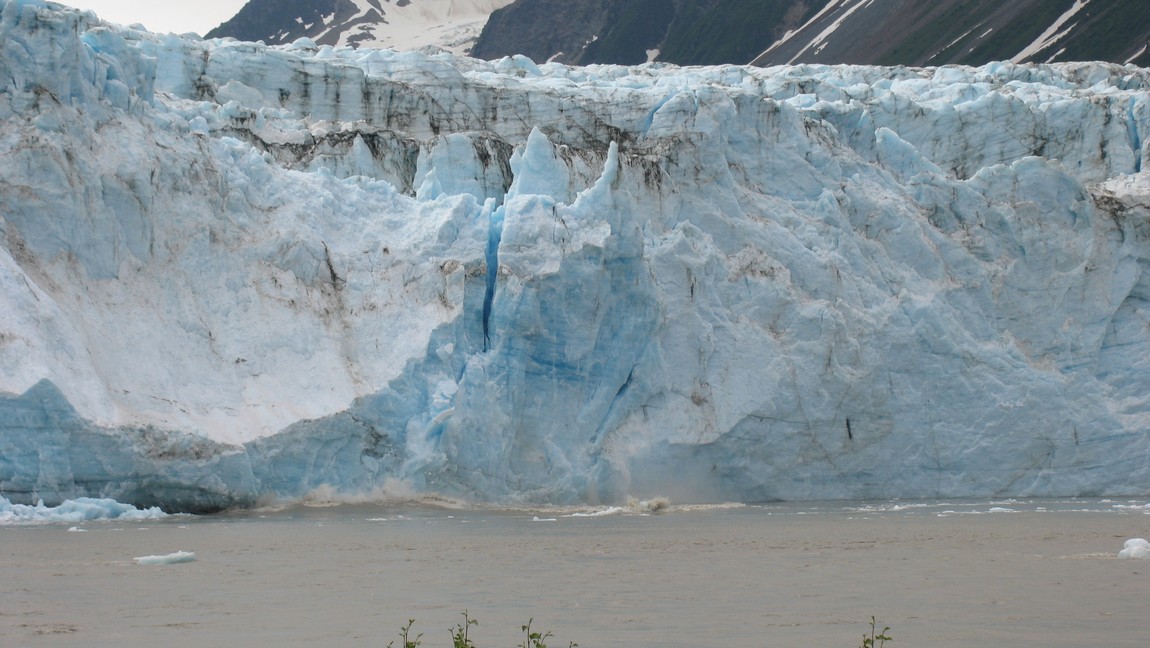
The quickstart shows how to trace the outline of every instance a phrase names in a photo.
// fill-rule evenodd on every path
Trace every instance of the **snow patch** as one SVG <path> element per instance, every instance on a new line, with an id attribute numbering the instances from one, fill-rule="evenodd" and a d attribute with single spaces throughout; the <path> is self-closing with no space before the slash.
<path id="1" fill-rule="evenodd" d="M 783 36 L 760 54 L 756 59 L 762 57 L 780 47 L 796 35 L 812 25 L 817 23 L 823 16 L 831 12 L 841 4 L 850 0 L 831 0 L 825 4 L 823 8 L 819 11 L 803 25 L 796 29 L 785 32 Z"/>
<path id="2" fill-rule="evenodd" d="M 838 30 L 847 19 L 855 12 L 872 4 L 873 0 L 857 0 L 856 4 L 845 9 L 838 19 L 820 33 L 803 48 L 797 52 L 795 56 L 790 59 L 787 63 L 792 64 L 808 50 L 812 48 L 816 48 L 816 53 L 820 51 L 826 46 L 826 42 L 834 32 Z M 831 2 L 825 9 L 830 9 L 834 2 Z M 844 8 L 849 0 L 844 0 Z"/>
<path id="3" fill-rule="evenodd" d="M 1146 52 L 1150 45 L 1145 45 L 1131 56 L 1123 63 L 1129 64 L 1140 57 Z"/>
<path id="4" fill-rule="evenodd" d="M 1072 19 L 1079 12 L 1089 4 L 1090 0 L 1075 0 L 1075 3 L 1030 44 L 1009 60 L 1018 63 L 1026 60 L 1059 40 L 1073 29 L 1073 24 L 1065 30 L 1061 31 L 1062 26 Z"/>

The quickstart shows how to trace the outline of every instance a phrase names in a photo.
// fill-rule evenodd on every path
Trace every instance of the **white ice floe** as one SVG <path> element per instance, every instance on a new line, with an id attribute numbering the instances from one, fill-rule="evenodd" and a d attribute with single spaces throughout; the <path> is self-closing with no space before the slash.
<path id="1" fill-rule="evenodd" d="M 625 513 L 625 508 L 612 506 L 587 512 L 580 512 L 572 513 L 569 517 L 575 518 L 584 517 L 603 517 Z"/>
<path id="2" fill-rule="evenodd" d="M 192 562 L 196 560 L 196 554 L 192 552 L 178 551 L 170 554 L 138 557 L 133 559 L 138 565 L 165 565 Z"/>
<path id="3" fill-rule="evenodd" d="M 1134 512 L 1139 511 L 1147 513 L 1150 513 L 1150 504 L 1135 504 L 1116 504 L 1112 505 L 1113 509 L 1117 510 Z"/>
<path id="4" fill-rule="evenodd" d="M 1118 553 L 1118 558 L 1150 558 L 1150 542 L 1142 538 L 1136 538 L 1125 541 L 1124 549 Z"/>
<path id="5" fill-rule="evenodd" d="M 0 495 L 0 524 L 41 523 L 73 523 L 98 520 L 128 520 L 132 521 L 163 518 L 169 516 L 157 507 L 141 509 L 109 499 L 81 498 L 66 500 L 56 507 L 45 506 L 42 501 L 35 505 L 15 504 Z"/>

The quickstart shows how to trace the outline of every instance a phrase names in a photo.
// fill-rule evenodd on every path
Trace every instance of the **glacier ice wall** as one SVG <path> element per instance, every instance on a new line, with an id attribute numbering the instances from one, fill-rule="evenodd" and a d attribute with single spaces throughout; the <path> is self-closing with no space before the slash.
<path id="1" fill-rule="evenodd" d="M 683 500 L 1144 494 L 1150 491 L 1150 184 L 1150 70 L 1101 64 L 920 69 L 852 67 L 566 67 L 514 58 L 488 62 L 435 54 L 192 40 L 133 31 L 42 0 L 0 0 L 0 496 L 25 502 L 92 496 L 181 510 L 210 510 L 326 488 L 348 493 L 433 491 L 486 501 L 575 503 L 661 495 Z"/>

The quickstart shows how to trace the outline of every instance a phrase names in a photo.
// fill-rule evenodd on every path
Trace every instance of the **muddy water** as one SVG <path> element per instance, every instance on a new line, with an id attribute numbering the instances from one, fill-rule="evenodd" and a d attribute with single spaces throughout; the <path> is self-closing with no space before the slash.
<path id="1" fill-rule="evenodd" d="M 1116 559 L 1126 538 L 1150 536 L 1148 509 L 1101 501 L 1014 501 L 862 506 L 840 503 L 668 510 L 656 515 L 620 514 L 570 518 L 571 511 L 450 510 L 388 505 L 347 505 L 132 523 L 90 522 L 71 532 L 67 524 L 0 527 L 0 646 L 386 646 L 411 617 L 425 647 L 450 646 L 449 630 L 466 611 L 480 622 L 469 631 L 478 648 L 519 646 L 525 621 L 555 634 L 548 646 L 810 647 L 857 647 L 872 615 L 891 628 L 892 647 L 1066 646 L 1145 647 L 1149 640 L 1150 561 Z M 196 562 L 159 566 L 137 566 L 133 557 L 195 551 Z"/>

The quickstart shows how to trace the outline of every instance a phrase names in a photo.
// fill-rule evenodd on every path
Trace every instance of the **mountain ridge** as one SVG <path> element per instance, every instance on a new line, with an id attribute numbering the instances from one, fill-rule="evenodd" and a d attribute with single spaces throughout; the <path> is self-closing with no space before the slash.
<path id="1" fill-rule="evenodd" d="M 1150 67 L 1150 3 L 1133 3 L 1120 0 L 1019 0 L 1009 3 L 992 0 L 585 0 L 317 0 L 251 0 L 236 16 L 206 35 L 282 44 L 307 36 L 319 44 L 409 49 L 433 46 L 487 60 L 524 54 L 536 62 L 555 61 L 570 64 L 634 64 L 655 61 L 684 65 L 737 64 L 769 65 L 814 63 L 929 66 L 947 64 L 980 65 L 993 61 L 1034 62 L 1101 61 Z"/>

